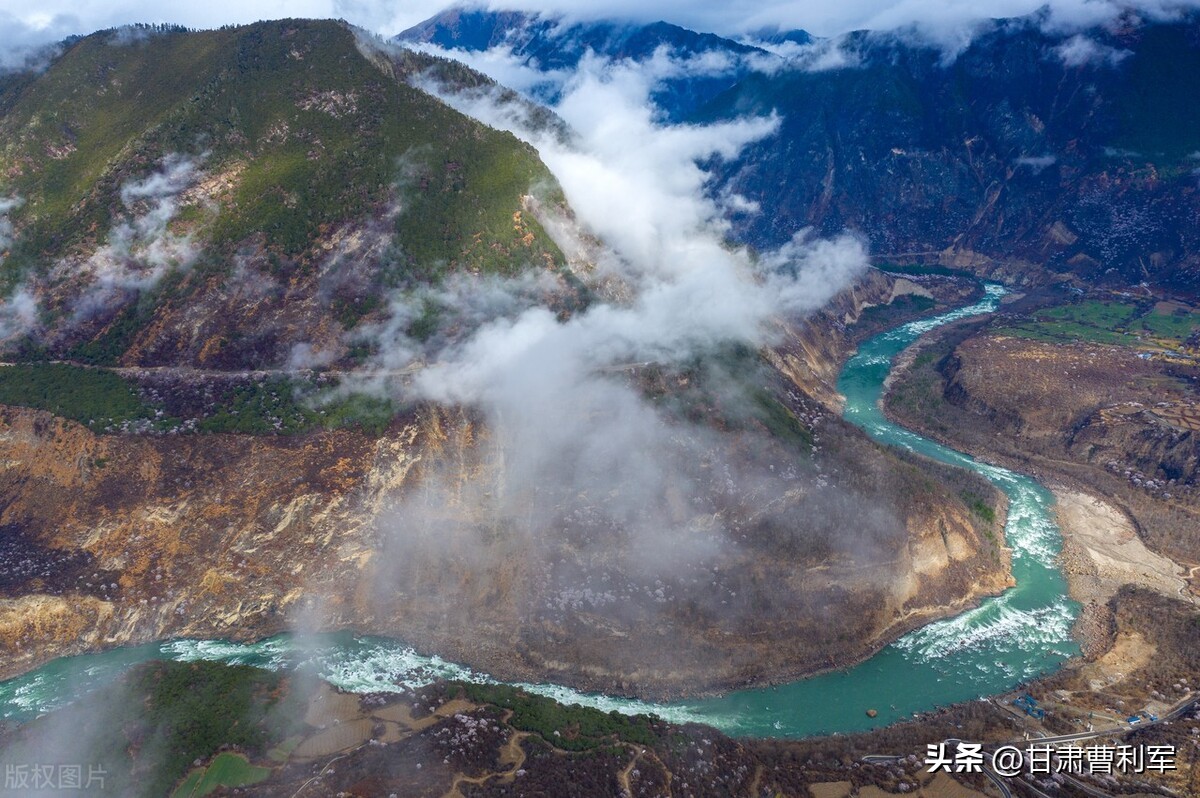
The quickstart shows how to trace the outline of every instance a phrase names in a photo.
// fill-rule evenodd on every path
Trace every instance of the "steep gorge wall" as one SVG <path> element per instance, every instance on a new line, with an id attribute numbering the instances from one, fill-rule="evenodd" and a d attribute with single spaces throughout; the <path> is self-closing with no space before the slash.
<path id="1" fill-rule="evenodd" d="M 578 547 L 586 532 L 566 523 L 548 539 L 501 528 L 478 497 L 501 480 L 504 466 L 489 453 L 486 429 L 466 413 L 429 408 L 396 422 L 380 440 L 347 430 L 293 437 L 195 436 L 102 436 L 42 412 L 7 407 L 0 415 L 0 519 L 7 542 L 21 541 L 27 561 L 50 571 L 66 551 L 87 555 L 54 578 L 5 584 L 0 606 L 0 658 L 6 676 L 60 655 L 172 637 L 257 638 L 290 629 L 351 628 L 395 637 L 506 678 L 551 679 L 590 688 L 659 695 L 785 678 L 854 661 L 911 626 L 1007 586 L 1004 553 L 989 546 L 972 517 L 932 482 L 924 500 L 903 500 L 917 474 L 911 465 L 880 458 L 876 447 L 858 438 L 839 448 L 842 467 L 863 471 L 852 506 L 898 507 L 888 534 L 870 551 L 835 550 L 822 556 L 776 547 L 778 530 L 747 542 L 727 540 L 718 559 L 640 573 L 621 558 Z M 806 484 L 772 500 L 800 519 L 816 488 Z M 570 591 L 571 578 L 604 573 L 612 598 Z M 768 514 L 750 508 L 728 528 L 753 530 Z"/>

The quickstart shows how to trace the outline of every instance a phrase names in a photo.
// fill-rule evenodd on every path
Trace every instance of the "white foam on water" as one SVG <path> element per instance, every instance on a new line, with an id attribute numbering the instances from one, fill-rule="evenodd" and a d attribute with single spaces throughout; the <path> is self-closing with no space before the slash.
<path id="1" fill-rule="evenodd" d="M 728 723 L 722 724 L 710 716 L 704 716 L 685 706 L 671 706 L 633 699 L 616 697 L 601 694 L 585 693 L 561 685 L 520 683 L 515 685 L 532 693 L 551 698 L 563 704 L 576 704 L 607 712 L 615 711 L 625 715 L 651 714 L 675 723 L 701 722 L 728 728 Z"/>
<path id="2" fill-rule="evenodd" d="M 452 680 L 479 683 L 496 683 L 490 676 L 438 657 L 419 654 L 416 650 L 398 643 L 379 642 L 371 644 L 364 644 L 349 651 L 333 647 L 328 647 L 314 651 L 309 659 L 300 665 L 314 667 L 322 678 L 342 689 L 353 692 L 391 692 L 422 687 L 439 680 Z"/>
<path id="3" fill-rule="evenodd" d="M 946 659 L 968 652 L 989 651 L 998 656 L 1014 655 L 1025 661 L 1030 650 L 1047 650 L 1055 644 L 1069 644 L 1074 615 L 1069 605 L 1063 599 L 1047 606 L 1027 610 L 1012 608 L 1003 596 L 954 617 L 934 622 L 899 639 L 893 645 L 917 663 L 927 663 Z"/>
<path id="4" fill-rule="evenodd" d="M 342 689 L 353 692 L 382 692 L 419 688 L 440 680 L 449 680 L 483 684 L 500 684 L 493 677 L 439 657 L 420 654 L 413 648 L 384 641 L 362 648 L 348 651 L 335 648 L 314 651 L 310 659 L 301 664 L 315 667 L 321 677 Z M 615 711 L 628 715 L 651 714 L 676 722 L 700 722 L 701 716 L 685 708 L 599 694 L 585 693 L 565 686 L 550 684 L 516 683 L 515 687 L 568 704 L 577 704 L 606 712 Z"/>
<path id="5" fill-rule="evenodd" d="M 288 664 L 288 654 L 295 648 L 290 642 L 281 638 L 272 638 L 252 644 L 246 644 L 217 640 L 196 640 L 190 639 L 171 641 L 163 644 L 162 649 L 163 654 L 176 661 L 218 661 L 230 664 L 251 664 L 271 670 L 279 670 Z"/>

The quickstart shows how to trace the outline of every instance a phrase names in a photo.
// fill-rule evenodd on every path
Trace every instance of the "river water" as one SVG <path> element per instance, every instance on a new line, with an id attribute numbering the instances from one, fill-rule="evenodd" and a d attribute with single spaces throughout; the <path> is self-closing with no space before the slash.
<path id="1" fill-rule="evenodd" d="M 1032 478 L 980 462 L 887 421 L 877 405 L 895 356 L 926 331 L 959 318 L 994 312 L 1004 289 L 989 285 L 981 302 L 932 318 L 909 323 L 866 341 L 844 368 L 837 387 L 846 397 L 845 418 L 881 442 L 980 473 L 1008 495 L 1010 503 L 1006 532 L 1017 586 L 958 615 L 920 627 L 856 666 L 776 687 L 738 691 L 707 700 L 659 704 L 580 692 L 553 684 L 521 685 L 532 691 L 566 702 L 625 712 L 652 712 L 670 720 L 705 722 L 737 736 L 795 737 L 865 730 L 944 705 L 1002 692 L 1018 683 L 1053 670 L 1078 650 L 1069 633 L 1079 607 L 1066 597 L 1066 584 L 1056 564 L 1061 539 L 1052 514 L 1052 495 Z M 27 719 L 67 702 L 86 691 L 109 682 L 134 664 L 152 659 L 215 660 L 274 668 L 308 668 L 344 689 L 362 692 L 419 686 L 439 678 L 490 682 L 488 675 L 417 652 L 398 641 L 340 633 L 303 637 L 281 636 L 251 644 L 188 640 L 157 643 L 59 659 L 0 685 L 0 717 Z M 866 717 L 868 707 L 878 712 L 876 719 Z"/>

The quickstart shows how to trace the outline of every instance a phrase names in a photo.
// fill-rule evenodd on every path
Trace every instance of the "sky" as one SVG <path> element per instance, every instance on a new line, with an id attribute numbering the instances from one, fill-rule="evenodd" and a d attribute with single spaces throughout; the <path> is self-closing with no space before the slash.
<path id="1" fill-rule="evenodd" d="M 565 13 L 580 17 L 614 17 L 645 21 L 662 19 L 699 30 L 733 36 L 763 27 L 800 28 L 828 37 L 861 28 L 880 29 L 915 26 L 941 41 L 954 37 L 981 18 L 1025 15 L 1047 6 L 1049 23 L 1069 30 L 1101 23 L 1118 15 L 1128 4 L 1106 0 L 868 0 L 762 0 L 756 3 L 729 3 L 722 0 L 482 0 L 498 7 L 514 7 Z M 71 35 L 134 22 L 167 22 L 202 28 L 284 17 L 339 17 L 379 33 L 392 35 L 427 18 L 453 3 L 442 0 L 209 0 L 203 3 L 174 0 L 117 0 L 107 2 L 68 0 L 0 0 L 0 50 L 10 54 Z M 1172 13 L 1181 7 L 1200 7 L 1200 0 L 1137 0 L 1131 4 L 1150 17 Z"/>

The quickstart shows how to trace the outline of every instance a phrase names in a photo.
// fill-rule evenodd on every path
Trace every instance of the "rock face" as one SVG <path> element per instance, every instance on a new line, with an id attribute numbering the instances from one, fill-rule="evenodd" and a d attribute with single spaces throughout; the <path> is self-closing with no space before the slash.
<path id="1" fill-rule="evenodd" d="M 1200 559 L 1197 511 L 1198 447 L 1191 419 L 1196 415 L 1196 398 L 1187 376 L 1194 367 L 1165 358 L 1142 358 L 1136 349 L 1081 342 L 1058 344 L 980 332 L 958 340 L 950 338 L 932 347 L 930 361 L 897 382 L 888 399 L 888 409 L 901 420 L 970 450 L 1004 456 L 1116 499 L 1136 517 L 1140 533 L 1152 549 L 1189 565 Z"/>
<path id="2" fill-rule="evenodd" d="M 879 257 L 955 266 L 1011 280 L 1043 280 L 1047 274 L 1115 285 L 1147 281 L 1184 294 L 1200 291 L 1200 240 L 1196 235 L 1197 199 L 1190 155 L 1200 148 L 1200 126 L 1177 98 L 1196 94 L 1200 47 L 1196 16 L 1172 24 L 1129 24 L 1112 31 L 1093 30 L 1074 38 L 1044 33 L 1037 17 L 995 21 L 949 62 L 937 49 L 914 47 L 888 35 L 853 34 L 837 45 L 847 61 L 844 68 L 812 72 L 796 69 L 750 75 L 699 113 L 703 119 L 776 111 L 782 115 L 778 136 L 751 145 L 738 161 L 719 167 L 727 186 L 762 204 L 763 212 L 742 218 L 736 225 L 742 238 L 762 247 L 788 240 L 797 229 L 813 226 L 822 231 L 861 230 Z M 1087 48 L 1088 58 L 1075 57 L 1077 47 Z"/>
<path id="3" fill-rule="evenodd" d="M 805 478 L 760 506 L 753 498 L 712 507 L 724 523 L 705 532 L 716 516 L 678 514 L 705 544 L 648 567 L 640 540 L 590 528 L 577 501 L 551 496 L 553 523 L 523 530 L 502 501 L 504 470 L 483 424 L 465 412 L 427 407 L 400 417 L 380 438 L 349 429 L 292 436 L 184 435 L 101 435 L 39 411 L 8 408 L 0 418 L 0 519 L 8 545 L 19 541 L 50 563 L 64 551 L 87 554 L 71 582 L 46 587 L 33 579 L 7 588 L 0 603 L 0 651 L 9 675 L 55 655 L 177 636 L 255 638 L 291 628 L 351 628 L 399 637 L 429 650 L 509 678 L 551 679 L 587 687 L 659 695 L 778 679 L 851 662 L 922 621 L 953 610 L 1008 585 L 1006 556 L 936 472 L 882 450 L 810 400 L 788 412 L 807 413 L 821 444 L 808 476 L 838 473 L 827 490 Z M 782 444 L 748 433 L 725 441 L 737 453 L 729 467 L 752 474 L 798 461 Z"/>
<path id="4" fill-rule="evenodd" d="M 0 82 L 0 173 L 20 200 L 3 205 L 13 239 L 1 269 L 43 312 L 3 320 L 28 327 L 6 349 L 22 366 L 0 376 L 8 402 L 52 409 L 63 417 L 13 406 L 0 410 L 0 610 L 0 671 L 11 675 L 56 655 L 169 637 L 255 638 L 290 629 L 352 629 L 388 635 L 501 676 L 644 694 L 671 694 L 780 679 L 854 661 L 926 618 L 944 614 L 1009 583 L 1000 537 L 962 503 L 960 476 L 888 453 L 838 419 L 832 379 L 853 338 L 843 328 L 865 310 L 928 288 L 876 274 L 806 328 L 781 320 L 781 345 L 771 353 L 722 348 L 686 364 L 633 364 L 610 375 L 657 408 L 645 438 L 581 442 L 560 429 L 582 430 L 608 406 L 578 408 L 578 418 L 543 418 L 537 437 L 555 442 L 555 457 L 521 459 L 490 420 L 472 409 L 397 399 L 380 425 L 341 425 L 314 408 L 281 410 L 303 366 L 333 367 L 323 378 L 370 381 L 389 364 L 363 340 L 394 320 L 411 355 L 388 378 L 406 380 L 430 333 L 472 329 L 470 292 L 508 276 L 537 287 L 530 302 L 567 318 L 608 287 L 588 285 L 586 265 L 567 263 L 539 220 L 568 212 L 535 152 L 398 80 L 409 70 L 437 69 L 469 86 L 485 79 L 441 62 L 384 51 L 340 24 L 287 21 L 192 34 L 168 29 L 129 44 L 105 32 L 76 42 L 42 75 Z M 98 423 L 119 408 L 128 424 Z M 525 194 L 538 182 L 549 187 L 540 201 Z M 121 130 L 101 124 L 119 109 Z"/>

